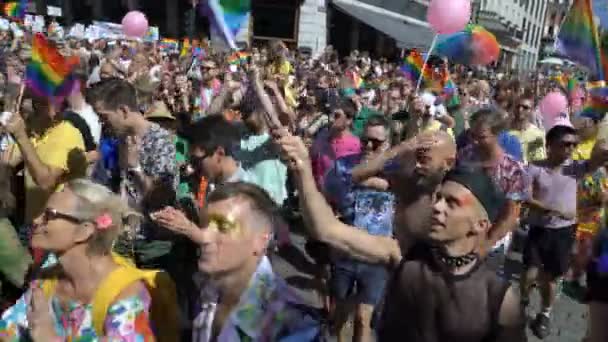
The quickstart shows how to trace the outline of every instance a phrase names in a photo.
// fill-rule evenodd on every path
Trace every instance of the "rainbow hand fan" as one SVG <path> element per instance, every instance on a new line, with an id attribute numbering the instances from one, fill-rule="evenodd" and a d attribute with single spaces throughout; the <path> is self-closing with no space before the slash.
<path id="1" fill-rule="evenodd" d="M 464 31 L 449 35 L 441 35 L 438 42 L 434 50 L 434 53 L 448 58 L 453 62 L 460 64 L 473 65 L 487 65 L 497 60 L 500 52 L 500 47 L 494 35 L 481 26 L 469 24 Z"/>

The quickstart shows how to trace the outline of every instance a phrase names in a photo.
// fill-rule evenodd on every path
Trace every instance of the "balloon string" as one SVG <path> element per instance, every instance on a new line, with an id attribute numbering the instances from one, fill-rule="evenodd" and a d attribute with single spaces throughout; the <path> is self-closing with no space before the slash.
<path id="1" fill-rule="evenodd" d="M 425 70 L 429 59 L 434 48 L 438 38 L 438 34 L 435 34 L 428 51 L 423 64 L 417 84 L 415 93 L 418 93 L 421 85 Z"/>

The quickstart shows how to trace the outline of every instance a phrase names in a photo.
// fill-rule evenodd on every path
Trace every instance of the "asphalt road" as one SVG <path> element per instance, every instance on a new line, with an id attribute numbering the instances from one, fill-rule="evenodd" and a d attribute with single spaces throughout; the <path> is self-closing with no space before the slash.
<path id="1" fill-rule="evenodd" d="M 318 268 L 304 250 L 305 238 L 298 234 L 291 234 L 292 246 L 288 248 L 283 248 L 279 256 L 272 257 L 272 261 L 275 269 L 309 305 L 320 308 L 321 302 L 313 290 L 314 286 L 313 275 Z M 552 334 L 542 341 L 557 342 L 581 342 L 585 334 L 586 328 L 586 307 L 562 294 L 559 298 L 553 310 L 552 324 Z M 507 274 L 516 286 L 519 272 L 520 267 L 518 255 L 513 255 L 513 260 L 506 263 Z M 531 304 L 529 308 L 529 316 L 533 317 L 538 312 L 539 302 L 538 293 L 534 292 L 531 298 Z M 528 332 L 530 342 L 536 342 L 541 341 Z"/>

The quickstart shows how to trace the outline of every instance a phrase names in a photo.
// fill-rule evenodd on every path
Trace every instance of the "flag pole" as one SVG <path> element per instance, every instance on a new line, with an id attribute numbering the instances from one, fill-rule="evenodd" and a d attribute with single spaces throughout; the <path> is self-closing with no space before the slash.
<path id="1" fill-rule="evenodd" d="M 417 84 L 415 93 L 418 93 L 420 88 L 424 73 L 429 59 L 434 48 L 438 38 L 438 34 L 435 34 L 428 51 L 423 64 Z"/>

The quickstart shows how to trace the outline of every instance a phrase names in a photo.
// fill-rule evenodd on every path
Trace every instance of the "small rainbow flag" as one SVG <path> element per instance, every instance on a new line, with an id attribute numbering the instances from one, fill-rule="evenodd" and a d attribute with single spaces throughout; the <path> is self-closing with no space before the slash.
<path id="1" fill-rule="evenodd" d="M 597 80 L 605 80 L 604 66 L 606 62 L 602 54 L 598 31 L 594 18 L 591 0 L 575 0 L 567 16 L 560 29 L 556 42 L 556 47 L 559 52 L 567 56 L 572 60 L 587 67 Z"/>
<path id="2" fill-rule="evenodd" d="M 421 54 L 416 50 L 412 50 L 406 57 L 403 65 L 401 68 L 402 72 L 404 72 L 406 77 L 413 82 L 417 82 L 419 78 L 424 64 L 424 60 Z"/>
<path id="3" fill-rule="evenodd" d="M 572 76 L 574 77 L 569 77 L 567 84 L 567 89 L 569 93 L 572 93 L 578 88 L 579 84 L 579 83 L 576 77 Z"/>
<path id="4" fill-rule="evenodd" d="M 4 11 L 5 15 L 13 19 L 21 20 L 25 18 L 25 16 L 28 4 L 28 0 L 21 0 L 18 2 L 9 2 L 4 4 Z"/>
<path id="5" fill-rule="evenodd" d="M 32 54 L 31 60 L 26 69 L 26 84 L 37 95 L 43 97 L 64 97 L 70 94 L 74 87 L 74 80 L 71 76 L 73 70 L 79 63 L 79 58 L 74 56 L 67 58 L 61 55 L 55 47 L 51 46 L 43 34 L 37 34 L 33 37 Z"/>
<path id="6" fill-rule="evenodd" d="M 443 98 L 445 106 L 448 108 L 450 108 L 461 104 L 460 98 L 458 93 L 458 89 L 452 79 L 449 77 L 443 89 L 441 96 Z"/>
<path id="7" fill-rule="evenodd" d="M 602 88 L 596 88 L 589 91 L 589 96 L 585 105 L 583 109 L 579 115 L 585 117 L 593 119 L 598 121 L 602 120 L 608 111 L 608 88 L 604 87 Z"/>
<path id="8" fill-rule="evenodd" d="M 179 41 L 174 39 L 164 38 L 159 43 L 159 48 L 164 51 L 173 51 L 178 50 L 179 45 Z"/>
<path id="9" fill-rule="evenodd" d="M 354 71 L 347 71 L 346 75 L 348 79 L 350 79 L 352 83 L 353 88 L 356 89 L 360 89 L 365 87 L 365 83 L 364 83 L 363 79 L 358 72 Z"/>
<path id="10" fill-rule="evenodd" d="M 237 51 L 228 57 L 228 60 L 227 60 L 230 65 L 237 65 L 246 64 L 248 59 L 251 55 L 250 53 L 243 51 Z"/>

